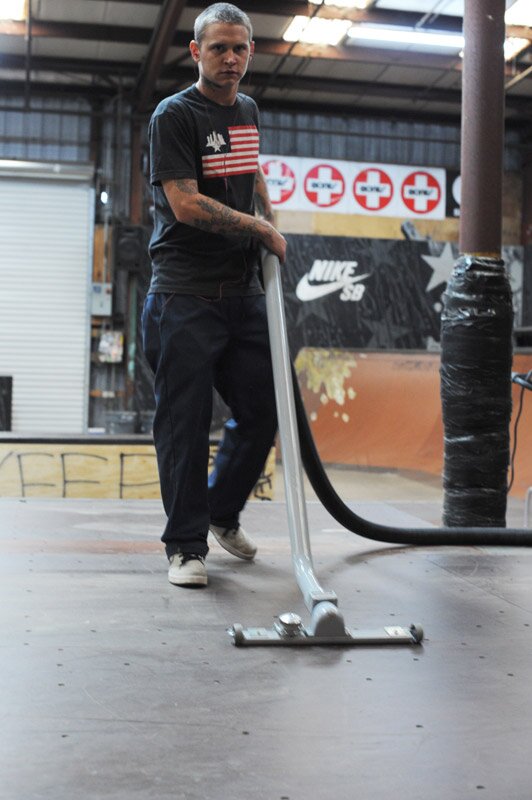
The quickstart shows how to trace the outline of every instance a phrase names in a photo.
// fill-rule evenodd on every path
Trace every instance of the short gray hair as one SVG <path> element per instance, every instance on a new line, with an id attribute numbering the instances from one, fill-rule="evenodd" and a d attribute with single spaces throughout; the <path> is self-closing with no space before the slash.
<path id="1" fill-rule="evenodd" d="M 253 36 L 252 24 L 247 14 L 231 3 L 223 2 L 218 2 L 209 6 L 196 18 L 194 26 L 194 38 L 197 43 L 200 44 L 206 29 L 210 25 L 216 23 L 225 23 L 244 26 L 248 30 L 249 36 L 249 41 L 251 41 Z"/>

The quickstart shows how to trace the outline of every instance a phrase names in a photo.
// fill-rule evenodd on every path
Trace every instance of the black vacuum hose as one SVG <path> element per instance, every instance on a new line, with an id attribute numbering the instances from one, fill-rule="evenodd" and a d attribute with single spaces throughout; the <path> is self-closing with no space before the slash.
<path id="1" fill-rule="evenodd" d="M 303 403 L 295 370 L 292 364 L 292 375 L 302 461 L 307 476 L 319 500 L 336 521 L 347 529 L 366 538 L 387 543 L 432 546 L 476 546 L 480 545 L 525 547 L 532 546 L 532 532 L 526 529 L 445 527 L 437 528 L 397 528 L 369 521 L 359 516 L 346 506 L 331 484 L 321 462 L 310 428 Z"/>

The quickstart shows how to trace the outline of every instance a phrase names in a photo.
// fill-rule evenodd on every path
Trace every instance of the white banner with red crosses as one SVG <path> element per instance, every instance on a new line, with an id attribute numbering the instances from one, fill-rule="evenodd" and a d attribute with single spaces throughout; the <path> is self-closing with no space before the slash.
<path id="1" fill-rule="evenodd" d="M 446 174 L 444 169 L 412 166 L 351 162 L 328 159 L 315 159 L 269 155 L 260 155 L 260 162 L 265 174 L 272 204 L 275 209 L 348 214 L 373 215 L 391 217 L 444 219 L 446 202 Z"/>

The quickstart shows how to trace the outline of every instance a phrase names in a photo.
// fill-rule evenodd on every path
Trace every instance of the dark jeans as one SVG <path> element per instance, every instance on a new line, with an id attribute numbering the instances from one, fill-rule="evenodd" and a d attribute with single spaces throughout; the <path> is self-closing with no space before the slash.
<path id="1" fill-rule="evenodd" d="M 169 558 L 178 551 L 206 555 L 209 522 L 226 527 L 237 527 L 240 512 L 259 477 L 274 438 L 277 425 L 273 382 L 264 296 L 230 297 L 212 301 L 189 295 L 155 293 L 147 296 L 142 317 L 144 351 L 155 376 L 156 409 L 153 428 L 163 503 L 168 520 L 162 538 Z M 207 480 L 213 384 L 234 415 L 227 423 L 212 473 Z"/>

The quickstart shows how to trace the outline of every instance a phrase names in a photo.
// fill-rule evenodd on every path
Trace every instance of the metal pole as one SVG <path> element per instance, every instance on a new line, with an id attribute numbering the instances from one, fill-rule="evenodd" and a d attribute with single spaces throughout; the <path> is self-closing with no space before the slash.
<path id="1" fill-rule="evenodd" d="M 464 11 L 464 33 L 465 39 L 462 96 L 461 208 L 460 241 L 460 252 L 467 255 L 500 258 L 502 233 L 502 185 L 504 130 L 504 76 L 505 0 L 466 0 Z"/>
<path id="2" fill-rule="evenodd" d="M 130 184 L 129 207 L 129 218 L 132 225 L 141 225 L 143 221 L 143 178 L 141 160 L 142 162 L 142 128 L 140 122 L 134 120 L 130 127 L 131 144 L 130 163 Z"/>
<path id="3" fill-rule="evenodd" d="M 462 127 L 460 255 L 445 293 L 441 322 L 441 393 L 445 440 L 443 483 L 445 489 L 443 523 L 450 527 L 505 527 L 511 400 L 512 301 L 510 286 L 501 257 L 503 148 L 504 140 L 504 22 L 505 0 L 466 0 L 464 18 L 465 47 L 462 98 Z"/>
<path id="4" fill-rule="evenodd" d="M 523 199 L 522 222 L 522 243 L 524 247 L 523 297 L 522 306 L 522 313 L 519 324 L 529 329 L 532 325 L 532 152 L 525 154 L 523 169 Z M 528 343 L 528 339 L 522 342 L 522 346 Z"/>
<path id="5" fill-rule="evenodd" d="M 303 480 L 290 362 L 286 333 L 286 323 L 279 263 L 277 257 L 271 253 L 265 252 L 262 264 L 264 278 L 272 360 L 275 377 L 275 386 L 279 431 L 282 455 L 288 518 L 292 552 L 292 559 L 297 581 L 308 609 L 312 610 L 317 603 L 325 600 L 337 604 L 337 598 L 334 592 L 324 592 L 314 575 L 308 529 Z"/>
<path id="6" fill-rule="evenodd" d="M 25 38 L 26 42 L 25 67 L 25 81 L 24 104 L 24 110 L 27 112 L 30 108 L 31 82 L 31 67 L 32 45 L 32 31 L 33 17 L 32 0 L 28 0 L 27 5 L 27 14 Z"/>
<path id="7" fill-rule="evenodd" d="M 298 645 L 326 644 L 345 645 L 418 644 L 424 636 L 420 626 L 412 625 L 408 628 L 392 626 L 374 630 L 346 630 L 343 618 L 337 607 L 337 598 L 335 592 L 323 590 L 314 574 L 309 539 L 295 405 L 279 262 L 277 256 L 264 250 L 262 260 L 279 430 L 281 442 L 289 529 L 294 572 L 306 605 L 311 612 L 311 624 L 305 628 L 300 617 L 292 612 L 284 612 L 279 615 L 273 629 L 259 628 L 245 628 L 235 623 L 228 631 L 235 645 L 243 646 L 272 645 Z"/>

